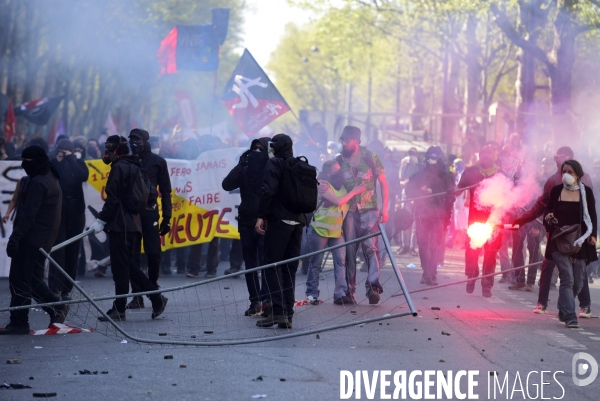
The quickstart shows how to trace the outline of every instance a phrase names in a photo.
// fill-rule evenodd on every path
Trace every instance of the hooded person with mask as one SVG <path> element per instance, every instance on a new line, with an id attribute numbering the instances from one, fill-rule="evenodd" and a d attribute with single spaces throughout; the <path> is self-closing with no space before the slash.
<path id="1" fill-rule="evenodd" d="M 437 266 L 442 264 L 445 247 L 445 233 L 450 221 L 451 214 L 455 198 L 453 191 L 455 186 L 453 174 L 446 168 L 442 158 L 443 154 L 441 148 L 437 146 L 432 146 L 427 151 L 425 157 L 425 169 L 411 177 L 407 183 L 406 190 L 409 199 L 438 194 L 438 196 L 433 196 L 414 201 L 414 207 L 417 241 L 421 265 L 423 271 L 421 284 L 437 286 Z"/>
<path id="2" fill-rule="evenodd" d="M 343 221 L 349 207 L 348 203 L 353 197 L 362 193 L 366 190 L 366 185 L 362 183 L 357 185 L 349 193 L 344 186 L 344 176 L 340 166 L 336 160 L 324 162 L 321 172 L 317 178 L 320 182 L 318 207 L 313 216 L 308 233 L 309 254 L 325 248 L 343 244 L 345 241 L 342 230 Z M 334 292 L 334 305 L 354 305 L 353 300 L 347 296 L 348 288 L 346 280 L 346 253 L 343 247 L 332 251 L 334 270 L 335 287 Z M 314 304 L 319 304 L 318 296 L 319 275 L 323 258 L 323 253 L 310 257 L 307 275 L 306 288 L 307 303 Z"/>
<path id="3" fill-rule="evenodd" d="M 108 235 L 112 271 L 116 295 L 124 295 L 129 293 L 129 281 L 142 291 L 152 291 L 158 289 L 157 284 L 151 281 L 141 270 L 135 260 L 139 255 L 142 228 L 139 214 L 133 213 L 123 206 L 125 199 L 128 195 L 128 189 L 141 166 L 137 155 L 128 156 L 129 150 L 126 137 L 114 135 L 107 138 L 105 148 L 104 163 L 112 165 L 105 189 L 106 198 L 97 220 L 91 227 L 97 233 L 104 230 Z M 112 307 L 106 314 L 114 320 L 125 320 L 126 298 L 116 298 Z M 154 294 L 150 296 L 152 303 L 152 319 L 158 317 L 165 309 L 168 299 L 160 294 Z M 104 321 L 108 320 L 101 315 L 98 320 Z"/>
<path id="4" fill-rule="evenodd" d="M 60 226 L 55 244 L 60 243 L 83 232 L 85 225 L 85 202 L 83 190 L 83 184 L 88 180 L 89 170 L 83 159 L 76 157 L 74 145 L 69 139 L 62 139 L 56 146 L 56 157 L 49 161 L 59 173 L 59 181 L 62 192 L 62 216 Z M 81 241 L 76 241 L 56 251 L 53 256 L 56 262 L 75 280 L 76 276 Z M 64 300 L 69 300 L 73 285 L 50 263 L 48 281 L 50 289 Z"/>
<path id="5" fill-rule="evenodd" d="M 144 248 L 148 263 L 148 277 L 156 286 L 161 264 L 161 247 L 160 236 L 166 235 L 170 230 L 170 223 L 172 210 L 171 197 L 171 184 L 166 160 L 157 154 L 152 153 L 149 141 L 150 136 L 146 130 L 136 128 L 130 131 L 129 144 L 133 154 L 139 156 L 142 168 L 146 171 L 151 188 L 145 212 L 140 213 L 140 218 Z M 127 309 L 137 309 L 144 308 L 143 297 L 137 296 L 127 305 Z M 162 219 L 159 224 L 160 217 L 157 201 L 160 192 L 162 203 Z M 138 268 L 140 268 L 141 249 L 137 249 L 137 255 L 134 260 Z M 132 292 L 140 292 L 139 288 L 132 281 Z M 163 268 L 162 274 L 171 274 L 170 268 Z"/>
<path id="6" fill-rule="evenodd" d="M 264 241 L 264 266 L 269 264 L 300 256 L 300 252 L 302 236 L 302 227 L 306 225 L 306 219 L 304 215 L 291 212 L 283 206 L 280 197 L 280 190 L 286 159 L 293 157 L 293 143 L 290 137 L 284 134 L 279 134 L 274 136 L 269 145 L 269 157 L 262 182 L 262 187 L 255 228 L 258 233 L 265 236 Z M 279 328 L 292 328 L 293 307 L 295 302 L 295 281 L 298 261 L 263 270 L 266 277 L 268 296 L 272 303 L 272 313 L 267 317 L 257 322 L 257 327 L 270 327 L 277 324 Z"/>
<path id="7" fill-rule="evenodd" d="M 226 191 L 240 190 L 241 202 L 239 206 L 237 219 L 244 262 L 246 270 L 263 265 L 264 237 L 256 232 L 255 227 L 257 219 L 263 177 L 266 165 L 269 159 L 268 154 L 268 144 L 271 138 L 264 137 L 252 141 L 250 148 L 241 155 L 239 162 L 229 173 L 222 182 L 222 188 Z M 244 312 L 245 316 L 257 316 L 262 315 L 267 317 L 272 309 L 271 301 L 268 296 L 265 273 L 260 280 L 257 271 L 245 275 L 249 295 L 250 307 Z"/>
<path id="8" fill-rule="evenodd" d="M 44 268 L 45 256 L 38 250 L 42 248 L 48 253 L 56 239 L 61 220 L 62 192 L 58 179 L 59 175 L 51 164 L 44 149 L 36 144 L 23 149 L 22 155 L 22 166 L 29 178 L 21 184 L 15 222 L 6 249 L 7 255 L 12 259 L 9 276 L 9 284 L 11 292 L 11 307 L 30 305 L 32 296 L 39 303 L 48 303 L 61 301 L 50 290 L 44 281 Z M 0 335 L 21 334 L 29 334 L 30 330 L 28 318 L 29 308 L 10 311 L 10 323 L 1 331 Z M 50 323 L 63 323 L 67 312 L 65 306 L 43 307 L 50 317 Z"/>

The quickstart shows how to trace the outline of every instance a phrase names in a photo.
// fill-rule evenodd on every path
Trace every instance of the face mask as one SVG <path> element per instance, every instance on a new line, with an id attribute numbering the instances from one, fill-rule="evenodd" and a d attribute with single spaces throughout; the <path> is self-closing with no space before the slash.
<path id="1" fill-rule="evenodd" d="M 437 159 L 433 159 L 429 158 L 428 157 L 427 162 L 429 165 L 433 165 L 437 164 Z"/>
<path id="2" fill-rule="evenodd" d="M 336 190 L 339 190 L 342 186 L 345 180 L 343 171 L 340 170 L 330 176 L 329 181 Z"/>
<path id="3" fill-rule="evenodd" d="M 107 165 L 112 163 L 118 160 L 118 156 L 114 153 L 107 150 L 102 160 Z"/>
<path id="4" fill-rule="evenodd" d="M 82 155 L 82 153 L 80 152 L 74 152 L 74 156 L 75 155 L 77 159 L 81 159 Z"/>
<path id="5" fill-rule="evenodd" d="M 570 174 L 564 173 L 562 177 L 562 179 L 563 183 L 569 186 L 571 186 L 575 184 L 576 183 L 576 179 L 572 176 Z"/>
<path id="6" fill-rule="evenodd" d="M 132 154 L 141 154 L 144 148 L 143 140 L 142 139 L 135 137 L 137 138 L 132 137 L 129 142 Z"/>
<path id="7" fill-rule="evenodd" d="M 273 158 L 275 157 L 274 153 L 273 142 L 268 142 L 268 154 L 269 158 Z"/>
<path id="8" fill-rule="evenodd" d="M 157 148 L 153 148 L 152 147 L 151 152 L 158 155 L 160 151 L 161 150 Z"/>
<path id="9" fill-rule="evenodd" d="M 25 170 L 26 174 L 30 176 L 34 174 L 36 170 L 36 165 L 35 161 L 31 160 L 31 161 L 24 160 L 23 159 L 21 167 Z"/>

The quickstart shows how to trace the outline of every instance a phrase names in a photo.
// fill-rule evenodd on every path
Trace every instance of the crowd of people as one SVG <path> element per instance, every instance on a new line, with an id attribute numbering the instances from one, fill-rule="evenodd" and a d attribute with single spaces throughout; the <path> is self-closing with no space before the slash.
<path id="1" fill-rule="evenodd" d="M 579 318 L 591 318 L 589 287 L 597 271 L 596 240 L 597 218 L 593 184 L 600 188 L 600 161 L 594 164 L 594 174 L 585 174 L 568 146 L 559 148 L 553 158 L 543 157 L 538 174 L 544 192 L 536 201 L 510 211 L 503 219 L 517 227 L 511 230 L 495 226 L 493 236 L 480 247 L 472 246 L 466 231 L 473 223 L 488 223 L 490 208 L 482 208 L 477 200 L 477 187 L 500 173 L 518 186 L 527 163 L 536 163 L 533 157 L 526 161 L 519 136 L 512 135 L 504 146 L 492 140 L 482 147 L 475 158 L 466 162 L 454 155 L 446 155 L 439 146 L 430 146 L 422 156 L 416 148 L 410 148 L 405 156 L 387 148 L 377 139 L 363 147 L 361 129 L 346 125 L 337 141 L 294 139 L 284 134 L 254 139 L 221 184 L 225 191 L 239 191 L 241 198 L 237 217 L 240 240 L 214 239 L 207 243 L 161 252 L 160 237 L 170 232 L 171 208 L 171 186 L 166 158 L 194 160 L 202 153 L 225 146 L 217 137 L 206 135 L 197 138 L 184 136 L 178 127 L 168 138 L 151 137 L 145 129 L 132 129 L 128 139 L 116 134 L 86 141 L 58 138 L 53 148 L 38 137 L 16 150 L 0 140 L 0 157 L 21 160 L 26 176 L 20 180 L 3 221 L 14 213 L 14 227 L 6 252 L 12 258 L 9 281 L 13 306 L 54 302 L 71 299 L 72 283 L 51 264 L 47 284 L 44 279 L 44 256 L 36 250 L 49 248 L 85 230 L 85 203 L 82 187 L 89 174 L 85 159 L 101 159 L 111 167 L 104 205 L 91 229 L 107 234 L 110 257 L 97 266 L 95 277 L 105 277 L 108 264 L 111 268 L 117 297 L 100 320 L 126 320 L 127 310 L 145 308 L 143 297 L 134 294 L 151 291 L 152 319 L 163 314 L 169 299 L 159 292 L 158 277 L 176 272 L 196 279 L 203 270 L 205 278 L 216 278 L 218 262 L 228 257 L 230 266 L 225 275 L 273 263 L 278 266 L 245 274 L 250 304 L 244 315 L 262 317 L 255 325 L 291 329 L 294 312 L 296 275 L 300 262 L 279 263 L 287 259 L 301 259 L 302 273 L 306 274 L 306 304 L 320 304 L 319 277 L 325 254 L 315 252 L 379 232 L 381 226 L 399 247 L 398 254 L 419 257 L 422 272 L 421 285 L 438 286 L 437 272 L 443 265 L 447 248 L 463 247 L 468 294 L 474 292 L 480 273 L 482 297 L 491 297 L 498 257 L 503 274 L 497 283 L 508 284 L 511 290 L 535 291 L 538 265 L 542 260 L 538 305 L 534 313 L 546 313 L 549 292 L 560 276 L 559 317 L 569 327 L 577 327 Z M 378 304 L 384 289 L 379 280 L 386 255 L 376 236 L 332 250 L 334 281 L 333 304 L 356 305 L 357 260 L 366 274 L 364 295 L 370 304 Z M 318 163 L 318 196 L 313 214 L 295 212 L 281 196 L 288 165 L 299 151 Z M 74 281 L 83 251 L 79 240 L 55 252 L 54 259 Z M 11 321 L 0 334 L 29 334 L 28 308 L 11 312 Z M 68 312 L 68 304 L 45 308 L 52 323 L 62 323 Z M 564 237 L 572 238 L 576 246 L 565 253 Z M 516 269 L 525 265 L 526 249 L 529 254 L 529 270 Z M 579 297 L 580 311 L 577 315 L 574 298 Z M 479 258 L 483 251 L 483 266 L 479 269 Z M 540 249 L 546 240 L 545 255 Z M 145 256 L 141 255 L 142 238 Z"/>

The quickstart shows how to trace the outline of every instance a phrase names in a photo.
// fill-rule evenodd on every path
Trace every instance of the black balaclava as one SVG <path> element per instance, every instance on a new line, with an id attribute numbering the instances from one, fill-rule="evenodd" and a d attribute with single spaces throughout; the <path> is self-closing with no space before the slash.
<path id="1" fill-rule="evenodd" d="M 127 143 L 127 139 L 121 136 L 113 135 L 108 137 L 105 144 L 105 153 L 103 159 L 102 159 L 105 164 L 110 164 L 118 160 L 119 156 L 127 155 L 129 153 L 129 149 Z"/>
<path id="2" fill-rule="evenodd" d="M 43 148 L 37 145 L 31 145 L 24 149 L 21 155 L 21 159 L 32 159 L 30 160 L 22 160 L 22 166 L 28 176 L 31 177 L 38 175 L 43 175 L 47 174 L 50 170 L 51 166 L 47 155 Z"/>
<path id="3" fill-rule="evenodd" d="M 131 130 L 129 135 L 130 141 L 131 150 L 133 154 L 140 155 L 146 151 L 146 145 L 149 139 L 149 133 L 145 130 L 138 128 L 134 128 L 136 129 Z"/>
<path id="4" fill-rule="evenodd" d="M 271 146 L 274 152 L 274 156 L 280 158 L 284 158 L 293 157 L 293 143 L 292 139 L 288 136 L 284 134 L 277 134 L 272 138 L 272 142 Z"/>

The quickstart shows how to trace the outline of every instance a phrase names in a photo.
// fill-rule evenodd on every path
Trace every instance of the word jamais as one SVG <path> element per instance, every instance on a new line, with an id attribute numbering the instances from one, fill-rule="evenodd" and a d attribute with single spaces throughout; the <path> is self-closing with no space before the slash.
<path id="1" fill-rule="evenodd" d="M 340 399 L 371 399 L 434 400 L 447 399 L 451 400 L 480 399 L 476 391 L 479 384 L 479 370 L 441 371 L 429 370 L 399 371 L 383 370 L 351 372 L 343 369 L 340 373 Z M 484 399 L 520 400 L 537 399 L 563 399 L 565 393 L 564 388 L 558 380 L 557 374 L 565 372 L 559 371 L 532 371 L 525 374 L 510 374 L 506 372 L 504 376 L 498 375 L 494 372 L 488 372 L 487 387 L 487 395 Z M 552 386 L 553 394 L 549 394 L 549 389 L 544 387 L 550 386 L 551 382 L 559 385 Z"/>

